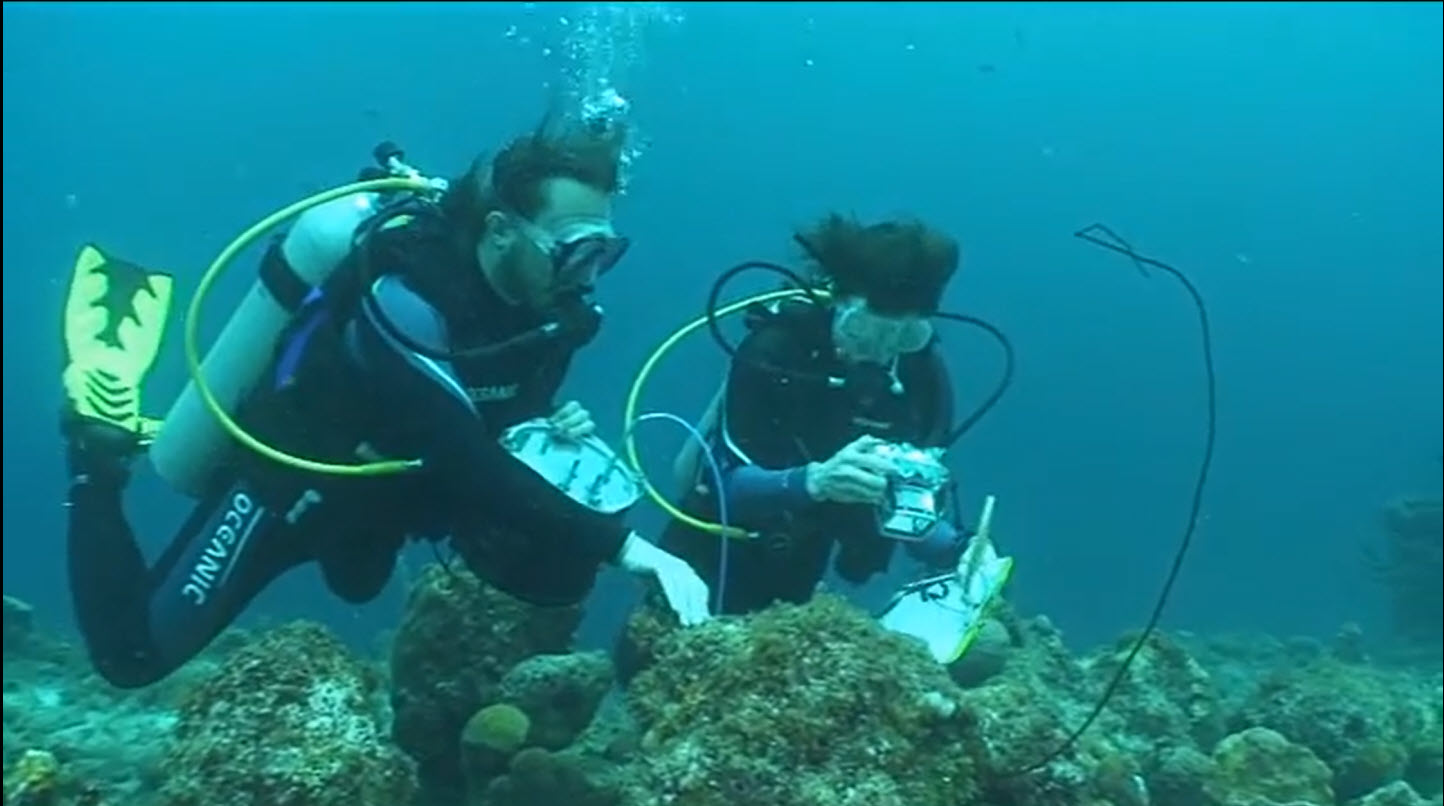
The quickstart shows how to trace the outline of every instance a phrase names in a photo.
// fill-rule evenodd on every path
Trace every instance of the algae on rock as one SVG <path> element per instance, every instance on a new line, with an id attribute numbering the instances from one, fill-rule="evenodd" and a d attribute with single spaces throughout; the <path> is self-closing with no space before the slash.
<path id="1" fill-rule="evenodd" d="M 1346 800 L 1359 797 L 1392 781 L 1405 778 L 1429 795 L 1437 794 L 1441 728 L 1441 709 L 1416 676 L 1401 671 L 1339 662 L 1325 657 L 1299 668 L 1287 668 L 1267 675 L 1251 699 L 1232 717 L 1235 729 L 1259 726 L 1268 728 L 1313 751 L 1333 772 L 1333 786 L 1339 798 Z"/>
<path id="2" fill-rule="evenodd" d="M 919 643 L 886 630 L 838 598 L 824 594 L 805 605 L 778 605 L 742 619 L 726 618 L 661 636 L 648 649 L 653 662 L 632 680 L 628 700 L 642 730 L 642 752 L 634 768 L 633 802 L 641 806 L 670 803 L 698 806 L 848 806 L 955 806 L 975 796 L 972 759 L 965 748 L 967 725 L 958 715 L 959 689 Z"/>
<path id="3" fill-rule="evenodd" d="M 539 608 L 507 595 L 460 568 L 448 570 L 436 565 L 426 567 L 411 591 L 404 617 L 391 648 L 391 695 L 396 721 L 396 741 L 420 766 L 420 778 L 429 798 L 441 802 L 458 802 L 466 789 L 461 757 L 461 738 L 464 725 L 479 708 L 499 701 L 499 687 L 505 674 L 522 660 L 536 654 L 566 652 L 582 615 L 579 607 Z"/>
<path id="4" fill-rule="evenodd" d="M 268 632 L 227 659 L 216 673 L 199 684 L 185 699 L 166 766 L 168 774 L 161 793 L 166 806 L 396 806 L 407 803 L 416 791 L 415 765 L 390 742 L 384 692 L 374 671 L 355 660 L 327 630 L 313 623 L 296 622 Z"/>
<path id="5" fill-rule="evenodd" d="M 1263 806 L 1301 802 L 1317 806 L 1333 806 L 1335 800 L 1329 768 L 1305 747 L 1291 742 L 1276 732 L 1263 728 L 1252 728 L 1229 736 L 1219 743 L 1213 754 L 1214 766 L 1204 788 L 1219 803 L 1225 806 Z"/>

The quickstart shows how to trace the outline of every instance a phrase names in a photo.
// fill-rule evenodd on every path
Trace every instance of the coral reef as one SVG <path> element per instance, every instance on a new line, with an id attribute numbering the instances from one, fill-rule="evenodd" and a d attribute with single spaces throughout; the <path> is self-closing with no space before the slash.
<path id="1" fill-rule="evenodd" d="M 498 702 L 502 678 L 516 663 L 537 654 L 566 652 L 581 616 L 580 607 L 540 608 L 519 601 L 484 583 L 464 569 L 447 570 L 433 564 L 422 573 L 411 591 L 403 620 L 391 648 L 390 666 L 396 742 L 419 763 L 420 780 L 428 798 L 440 802 L 459 802 L 467 785 L 461 762 L 461 734 L 466 723 L 481 707 Z"/>
<path id="2" fill-rule="evenodd" d="M 477 759 L 467 754 L 468 806 L 532 806 L 536 804 L 564 804 L 568 806 L 631 806 L 625 795 L 629 759 L 634 758 L 638 746 L 636 726 L 619 697 L 603 700 L 587 728 L 565 750 L 553 751 L 537 746 L 519 748 L 532 740 L 522 738 L 520 709 L 504 704 L 490 706 L 478 712 L 478 718 L 485 714 L 486 728 L 468 729 L 468 734 L 493 733 L 492 743 L 504 749 L 480 760 L 481 766 L 471 766 Z M 506 770 L 499 772 L 489 766 L 499 758 L 506 758 Z M 572 668 L 582 669 L 594 659 Z M 530 734 L 530 720 L 525 725 Z"/>
<path id="3" fill-rule="evenodd" d="M 468 800 L 476 800 L 494 778 L 504 774 L 512 757 L 523 748 L 532 729 L 531 721 L 524 711 L 509 704 L 493 704 L 478 710 L 464 726 L 461 739 L 462 769 Z"/>
<path id="4" fill-rule="evenodd" d="M 1232 718 L 1235 728 L 1264 726 L 1309 749 L 1334 771 L 1333 788 L 1340 799 L 1354 799 L 1391 781 L 1404 779 L 1429 794 L 1438 793 L 1441 732 L 1444 728 L 1438 685 L 1431 686 L 1407 672 L 1340 662 L 1327 656 L 1300 667 L 1286 667 L 1264 676 L 1254 694 Z"/>
<path id="5" fill-rule="evenodd" d="M 962 706 L 977 726 L 976 776 L 985 803 L 995 806 L 1064 806 L 1072 804 L 1142 806 L 1148 803 L 1148 785 L 1142 760 L 1129 754 L 1130 747 L 1140 753 L 1153 747 L 1155 736 L 1137 737 L 1114 710 L 1104 712 L 1096 724 L 1068 752 L 1058 753 L 1070 730 L 1084 721 L 1098 693 L 1086 685 L 1090 665 L 1111 663 L 1111 650 L 1098 660 L 1075 659 L 1063 644 L 1062 636 L 1045 617 L 1025 621 L 1014 619 L 1008 624 L 1018 646 L 1002 673 L 981 686 L 963 691 Z M 1118 707 L 1127 710 L 1128 690 L 1115 695 Z M 1175 718 L 1165 721 L 1178 725 L 1182 720 Z M 1147 709 L 1135 706 L 1132 710 L 1147 713 Z"/>
<path id="6" fill-rule="evenodd" d="M 412 589 L 401 624 L 391 647 L 391 702 L 396 713 L 396 740 L 420 765 L 420 778 L 427 797 L 443 802 L 459 802 L 466 787 L 461 761 L 461 732 L 469 718 L 481 707 L 496 701 L 502 678 L 515 664 L 535 654 L 565 652 L 580 620 L 580 608 L 536 608 L 491 587 L 464 569 L 444 569 L 434 565 L 422 572 Z"/>
<path id="7" fill-rule="evenodd" d="M 49 806 L 166 806 L 179 803 L 301 804 L 319 806 L 329 803 L 397 805 L 410 795 L 410 763 L 386 738 L 385 700 L 374 671 L 352 660 L 343 648 L 319 626 L 296 624 L 256 637 L 237 629 L 221 635 L 202 655 L 157 684 L 135 691 L 117 691 L 93 674 L 83 653 L 71 644 L 38 630 L 30 617 L 10 622 L 5 659 L 5 765 L 8 782 L 42 756 L 54 759 Z M 6 603 L 9 613 L 26 612 L 27 608 Z"/>
<path id="8" fill-rule="evenodd" d="M 416 788 L 414 766 L 388 739 L 384 693 L 373 670 L 355 661 L 341 644 L 319 625 L 298 621 L 271 631 L 229 657 L 217 672 L 186 694 L 165 766 L 169 772 L 161 788 L 162 802 L 168 806 L 395 806 L 409 802 Z"/>
<path id="9" fill-rule="evenodd" d="M 1306 802 L 1318 806 L 1328 806 L 1335 802 L 1329 768 L 1306 748 L 1292 743 L 1276 732 L 1263 728 L 1252 728 L 1227 737 L 1219 743 L 1213 754 L 1214 764 L 1208 775 L 1204 790 L 1219 803 L 1251 802 L 1278 803 Z"/>
<path id="10" fill-rule="evenodd" d="M 540 803 L 555 803 L 570 806 L 634 806 L 634 801 L 627 796 L 628 784 L 633 774 L 630 762 L 638 757 L 640 746 L 639 728 L 622 696 L 614 696 L 604 699 L 591 723 L 570 747 L 560 752 L 548 752 L 532 747 L 514 757 L 508 775 L 494 782 L 483 800 L 483 806 L 527 806 Z"/>
<path id="11" fill-rule="evenodd" d="M 964 687 L 979 685 L 1002 671 L 1014 647 L 1012 636 L 1007 628 L 997 619 L 987 619 L 982 624 L 971 646 L 964 656 L 949 666 L 949 671 L 955 682 Z"/>
<path id="12" fill-rule="evenodd" d="M 221 637 L 207 653 L 159 684 L 137 691 L 121 691 L 110 686 L 93 673 L 82 649 L 39 628 L 28 605 L 6 596 L 6 635 L 4 659 L 4 764 L 11 771 L 27 751 L 41 752 L 54 758 L 59 766 L 58 802 L 68 805 L 82 798 L 103 798 L 106 804 L 127 804 L 160 786 L 166 746 L 160 739 L 168 738 L 177 720 L 176 707 L 182 692 L 236 645 L 232 634 Z"/>
<path id="13" fill-rule="evenodd" d="M 33 609 L 29 604 L 6 594 L 3 598 L 3 650 L 6 655 L 22 652 L 26 649 L 26 644 L 33 636 Z"/>
<path id="14" fill-rule="evenodd" d="M 884 806 L 953 806 L 972 797 L 973 771 L 968 753 L 938 751 L 964 739 L 969 725 L 959 717 L 959 689 L 918 643 L 887 631 L 839 599 L 824 594 L 806 606 L 780 605 L 744 620 L 720 619 L 693 629 L 669 632 L 645 651 L 654 660 L 631 681 L 629 702 L 643 731 L 631 802 L 644 806 L 669 803 L 696 806 L 817 806 L 822 804 Z"/>
<path id="15" fill-rule="evenodd" d="M 1177 746 L 1166 749 L 1157 755 L 1153 769 L 1145 780 L 1152 803 L 1174 806 L 1215 806 L 1215 801 L 1204 792 L 1214 768 L 1214 760 L 1195 748 L 1186 746 Z"/>
<path id="16" fill-rule="evenodd" d="M 550 750 L 560 750 L 570 745 L 591 722 L 602 699 L 613 685 L 612 663 L 605 653 L 595 652 L 540 655 L 521 661 L 503 677 L 498 692 L 498 700 L 517 706 L 530 717 L 532 732 L 529 743 Z"/>
<path id="17" fill-rule="evenodd" d="M 1190 746 L 1212 748 L 1225 733 L 1225 719 L 1220 695 L 1211 675 L 1176 641 L 1164 633 L 1156 631 L 1150 634 L 1110 703 L 1110 711 L 1122 720 L 1135 744 L 1128 749 L 1132 755 L 1146 758 L 1174 746 L 1183 738 Z M 1092 691 L 1100 691 L 1116 673 L 1118 667 L 1137 641 L 1137 634 L 1124 634 L 1113 647 L 1094 654 L 1083 661 L 1084 677 Z"/>
<path id="18" fill-rule="evenodd" d="M 538 804 L 564 804 L 568 806 L 624 806 L 622 785 L 611 779 L 614 767 L 603 761 L 570 751 L 557 753 L 537 747 L 524 749 L 512 759 L 508 773 L 491 781 L 477 803 L 483 806 L 534 806 Z"/>
<path id="19" fill-rule="evenodd" d="M 1444 680 L 1438 663 L 1388 666 L 1357 625 L 1347 625 L 1330 641 L 1159 632 L 1150 636 L 1093 728 L 1065 750 L 1063 741 L 1089 714 L 1131 645 L 1133 635 L 1079 655 L 1045 616 L 1025 618 L 1002 602 L 970 668 L 942 668 L 912 639 L 889 632 L 833 595 L 683 630 L 655 598 L 631 615 L 618 675 L 604 654 L 565 652 L 577 613 L 529 609 L 468 578 L 431 569 L 421 581 L 391 652 L 390 701 L 381 665 L 358 660 L 319 626 L 299 622 L 258 633 L 228 632 L 205 654 L 157 685 L 133 692 L 115 691 L 94 676 L 77 648 L 39 630 L 39 617 L 21 602 L 6 602 L 4 806 L 328 806 L 764 806 L 1443 806 Z M 409 707 L 410 746 L 453 755 L 458 783 L 451 792 L 417 791 L 416 765 L 390 737 L 389 701 Z"/>
<path id="20" fill-rule="evenodd" d="M 1351 804 L 1351 806 L 1432 806 L 1441 802 L 1437 797 L 1432 801 L 1427 801 L 1405 782 L 1397 781 L 1377 790 Z"/>
<path id="21" fill-rule="evenodd" d="M 37 750 L 25 750 L 6 771 L 3 784 L 4 805 L 9 806 L 46 806 L 57 803 L 60 797 L 60 764 L 50 752 Z"/>
<path id="22" fill-rule="evenodd" d="M 630 699 L 645 732 L 642 759 L 635 761 L 636 803 L 825 803 L 865 796 L 871 802 L 986 804 L 990 806 L 1203 806 L 1278 801 L 1325 806 L 1370 794 L 1377 787 L 1402 785 L 1429 795 L 1438 792 L 1439 684 L 1416 674 L 1359 665 L 1357 627 L 1346 627 L 1332 652 L 1316 641 L 1226 640 L 1192 655 L 1195 637 L 1155 633 L 1148 638 L 1106 710 L 1074 746 L 1059 754 L 1068 733 L 1085 719 L 1137 636 L 1125 635 L 1115 645 L 1075 658 L 1047 618 L 1022 619 L 1005 606 L 996 613 L 1009 639 L 994 635 L 995 647 L 1008 647 L 1002 669 L 962 690 L 925 677 L 929 701 L 948 716 L 929 742 L 912 747 L 897 740 L 898 716 L 919 690 L 909 681 L 884 687 L 863 659 L 885 659 L 887 669 L 915 669 L 913 660 L 842 604 L 823 597 L 803 607 L 780 606 L 742 620 L 727 620 L 683 633 L 668 629 L 666 615 L 648 607 L 632 616 L 625 655 L 638 664 Z M 928 768 L 943 759 L 957 765 L 951 790 L 899 792 L 897 775 L 878 759 L 856 760 L 848 743 L 858 736 L 883 736 L 881 743 L 909 758 L 917 779 L 935 783 L 949 773 Z M 1373 715 L 1345 736 L 1330 729 L 1340 698 Z M 782 652 L 762 656 L 751 647 L 779 634 L 798 659 L 814 659 L 825 671 Z M 881 693 L 888 706 L 860 694 L 847 706 L 826 696 L 833 691 Z M 804 751 L 817 735 L 837 734 L 839 742 L 810 758 Z M 1292 721 L 1294 713 L 1311 715 L 1313 735 Z M 1270 673 L 1295 681 L 1281 689 Z M 1348 679 L 1335 681 L 1320 668 Z"/>
<path id="23" fill-rule="evenodd" d="M 464 745 L 487 748 L 510 755 L 524 746 L 531 731 L 531 720 L 524 711 L 509 704 L 494 704 L 478 710 L 463 728 L 462 741 Z"/>

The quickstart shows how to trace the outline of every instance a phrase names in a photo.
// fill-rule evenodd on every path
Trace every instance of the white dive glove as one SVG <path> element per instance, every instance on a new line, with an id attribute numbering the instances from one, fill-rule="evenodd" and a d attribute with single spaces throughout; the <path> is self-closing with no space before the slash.
<path id="1" fill-rule="evenodd" d="M 692 626 L 707 620 L 709 592 L 707 585 L 686 562 L 655 546 L 633 531 L 627 538 L 617 557 L 617 565 L 634 574 L 655 576 L 669 604 L 678 615 L 683 626 Z"/>

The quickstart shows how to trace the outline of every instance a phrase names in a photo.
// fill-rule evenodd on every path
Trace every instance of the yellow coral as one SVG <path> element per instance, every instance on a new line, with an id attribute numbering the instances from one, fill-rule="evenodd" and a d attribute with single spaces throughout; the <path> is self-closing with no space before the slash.
<path id="1" fill-rule="evenodd" d="M 59 774 L 59 764 L 53 755 L 46 751 L 30 749 L 24 752 L 7 775 L 4 784 L 6 804 L 43 804 L 51 802 L 55 795 Z"/>
<path id="2" fill-rule="evenodd" d="M 462 738 L 464 743 L 484 747 L 505 753 L 514 752 L 523 745 L 530 731 L 530 720 L 526 713 L 514 705 L 499 703 L 480 708 L 467 722 L 463 730 Z"/>

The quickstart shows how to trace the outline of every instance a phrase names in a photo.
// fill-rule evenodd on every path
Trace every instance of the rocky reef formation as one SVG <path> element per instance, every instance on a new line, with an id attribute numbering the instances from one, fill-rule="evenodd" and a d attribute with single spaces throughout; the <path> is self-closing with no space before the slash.
<path id="1" fill-rule="evenodd" d="M 1341 662 L 1326 656 L 1302 666 L 1280 669 L 1264 676 L 1253 695 L 1231 718 L 1235 728 L 1266 726 L 1311 750 L 1333 772 L 1332 786 L 1339 799 L 1354 799 L 1390 782 L 1403 780 L 1419 788 L 1438 790 L 1442 741 L 1440 685 L 1402 671 Z"/>
<path id="2" fill-rule="evenodd" d="M 519 662 L 503 678 L 497 694 L 500 701 L 512 705 L 530 716 L 529 743 L 548 750 L 561 750 L 571 745 L 591 723 L 604 697 L 613 686 L 613 670 L 611 660 L 602 652 L 580 652 L 576 653 L 539 655 Z"/>
<path id="3" fill-rule="evenodd" d="M 393 642 L 390 655 L 391 694 L 397 743 L 419 763 L 420 780 L 428 797 L 439 802 L 459 800 L 467 785 L 462 763 L 462 729 L 479 709 L 499 702 L 503 678 L 516 664 L 537 654 L 567 652 L 582 614 L 579 607 L 534 608 L 489 586 L 464 569 L 447 569 L 432 565 L 421 574 L 411 591 L 402 623 Z"/>
<path id="4" fill-rule="evenodd" d="M 653 609 L 633 616 L 626 655 L 642 665 L 628 693 L 644 746 L 629 778 L 646 783 L 630 795 L 638 804 L 749 802 L 784 804 L 885 803 L 1009 806 L 1225 806 L 1279 803 L 1313 806 L 1439 800 L 1441 713 L 1438 671 L 1384 669 L 1358 663 L 1350 640 L 1331 653 L 1315 645 L 1307 665 L 1296 663 L 1302 650 L 1259 639 L 1269 650 L 1244 660 L 1196 638 L 1153 633 L 1093 729 L 1062 753 L 1063 740 L 1086 716 L 1137 636 L 1080 657 L 1071 654 L 1047 618 L 1022 619 L 1003 606 L 989 653 L 1005 656 L 989 676 L 974 669 L 948 680 L 910 644 L 889 634 L 839 601 L 823 596 L 804 607 L 781 606 L 749 618 L 669 634 L 665 617 Z M 757 656 L 768 635 L 787 636 L 776 645 L 794 649 Z M 808 749 L 824 741 L 827 751 Z"/>
<path id="5" fill-rule="evenodd" d="M 1330 769 L 1307 748 L 1291 742 L 1279 733 L 1265 728 L 1251 728 L 1227 737 L 1216 746 L 1204 782 L 1204 791 L 1210 799 L 1219 803 L 1241 802 L 1327 804 L 1335 801 Z"/>
<path id="6" fill-rule="evenodd" d="M 92 674 L 80 650 L 17 619 L 7 619 L 5 665 L 5 806 L 330 806 L 394 806 L 409 802 L 415 789 L 414 764 L 389 739 L 390 720 L 378 667 L 356 659 L 321 626 L 301 621 L 255 635 L 237 629 L 221 636 L 205 654 L 161 682 L 137 691 L 118 691 Z"/>
<path id="7" fill-rule="evenodd" d="M 565 749 L 553 751 L 523 741 L 510 752 L 503 769 L 469 767 L 473 777 L 468 791 L 467 806 L 530 806 L 555 803 L 564 806 L 631 806 L 635 801 L 629 793 L 632 770 L 629 761 L 637 757 L 636 727 L 621 701 L 614 699 L 602 703 L 590 725 Z"/>
<path id="8" fill-rule="evenodd" d="M 1364 658 L 1357 630 L 1345 630 L 1335 642 L 1159 633 L 1151 635 L 1106 709 L 1076 744 L 1063 749 L 1064 740 L 1088 715 L 1136 636 L 1077 655 L 1046 617 L 1025 618 L 1002 604 L 974 653 L 952 668 L 939 667 L 913 640 L 885 631 L 863 613 L 832 596 L 681 630 L 664 607 L 640 607 L 625 632 L 626 675 L 616 675 L 610 655 L 567 651 L 576 613 L 528 609 L 466 576 L 432 569 L 420 582 L 388 660 L 364 661 L 315 624 L 294 623 L 253 635 L 228 633 L 211 652 L 161 684 L 140 692 L 114 692 L 92 676 L 75 649 L 40 634 L 23 605 L 6 603 L 5 806 L 539 806 L 1208 806 L 1422 806 L 1440 803 L 1444 701 L 1438 658 L 1425 667 L 1386 666 Z M 456 783 L 416 795 L 418 767 L 449 754 Z"/>
<path id="9" fill-rule="evenodd" d="M 822 596 L 806 607 L 778 606 L 746 620 L 719 620 L 692 630 L 667 633 L 648 652 L 656 659 L 632 681 L 628 697 L 642 733 L 633 802 L 643 806 L 684 803 L 700 806 L 947 806 L 968 802 L 976 796 L 971 720 L 964 716 L 961 691 L 918 643 L 884 630 L 864 614 L 832 596 Z"/>
<path id="10" fill-rule="evenodd" d="M 4 755 L 6 806 L 16 803 L 88 803 L 129 804 L 161 786 L 167 738 L 178 721 L 177 704 L 186 688 L 213 670 L 217 659 L 244 638 L 244 633 L 227 634 L 212 651 L 157 685 L 137 691 L 120 691 L 111 687 L 93 673 L 83 652 L 76 646 L 40 628 L 29 605 L 7 596 L 4 601 Z"/>
<path id="11" fill-rule="evenodd" d="M 414 763 L 391 742 L 384 690 L 375 671 L 352 658 L 347 650 L 321 626 L 297 621 L 270 632 L 231 655 L 213 675 L 192 689 L 184 698 L 166 762 L 160 802 L 166 806 L 390 806 L 409 803 L 416 790 Z"/>

